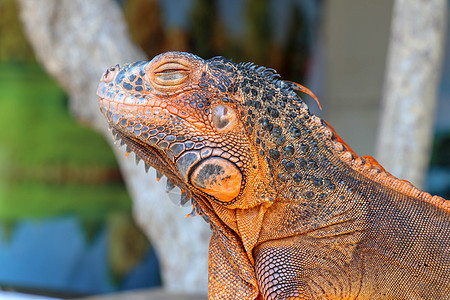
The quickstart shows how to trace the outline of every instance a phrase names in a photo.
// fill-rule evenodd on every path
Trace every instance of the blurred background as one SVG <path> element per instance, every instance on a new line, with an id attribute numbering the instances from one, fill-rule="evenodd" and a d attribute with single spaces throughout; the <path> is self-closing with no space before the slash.
<path id="1" fill-rule="evenodd" d="M 113 152 L 101 134 L 74 119 L 70 112 L 68 98 L 64 88 L 48 74 L 37 59 L 24 33 L 17 2 L 13 0 L 0 0 L 0 289 L 67 297 L 87 295 L 158 286 L 162 284 L 158 258 L 152 245 L 133 220 L 132 203 Z M 220 54 L 237 62 L 249 61 L 278 70 L 282 77 L 309 87 L 319 98 L 324 109 L 320 111 L 310 102 L 311 110 L 331 123 L 340 136 L 360 155 L 374 155 L 390 31 L 393 1 L 356 1 L 285 0 L 281 1 L 233 0 L 121 0 L 115 2 L 124 15 L 132 41 L 141 47 L 149 58 L 168 50 L 188 51 L 207 59 Z M 450 35 L 447 29 L 442 71 L 439 87 L 431 156 L 423 187 L 428 192 L 450 199 Z"/>

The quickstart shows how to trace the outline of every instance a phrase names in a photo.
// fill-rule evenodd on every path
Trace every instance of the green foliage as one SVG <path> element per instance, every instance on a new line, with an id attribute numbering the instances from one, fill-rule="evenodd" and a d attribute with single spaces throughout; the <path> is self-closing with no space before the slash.
<path id="1" fill-rule="evenodd" d="M 0 219 L 11 221 L 18 220 L 25 217 L 40 218 L 63 214 L 75 213 L 86 219 L 103 218 L 107 212 L 121 210 L 130 211 L 130 200 L 121 179 L 115 158 L 108 144 L 98 133 L 77 124 L 68 113 L 65 94 L 37 65 L 11 64 L 0 64 L 0 128 L 0 209 Z"/>
<path id="2" fill-rule="evenodd" d="M 107 223 L 109 230 L 109 242 L 111 246 L 108 249 L 108 257 L 111 273 L 111 279 L 118 285 L 133 267 L 134 268 L 149 250 L 149 244 L 147 239 L 143 233 L 139 229 L 133 221 L 131 216 L 129 214 L 119 213 L 113 213 L 108 216 Z"/>
<path id="3" fill-rule="evenodd" d="M 8 181 L 8 188 L 3 187 L 0 191 L 0 220 L 5 221 L 14 221 L 19 220 L 25 217 L 32 218 L 43 218 L 51 216 L 66 214 L 75 214 L 79 215 L 83 218 L 90 219 L 102 218 L 110 212 L 114 210 L 130 210 L 130 202 L 125 189 L 120 185 L 115 184 L 89 185 L 65 184 L 48 184 L 37 181 L 22 180 L 18 181 Z"/>
<path id="4" fill-rule="evenodd" d="M 214 31 L 218 17 L 215 9 L 213 1 L 205 0 L 197 0 L 191 14 L 191 41 L 192 47 L 196 50 L 195 53 L 202 57 L 209 57 L 214 56 L 213 47 L 214 35 Z M 209 26 L 205 26 L 205 24 L 209 24 Z"/>
<path id="5" fill-rule="evenodd" d="M 150 57 L 162 52 L 164 40 L 163 39 L 164 33 L 159 9 L 157 0 L 128 0 L 123 2 L 124 10 L 124 14 L 130 26 L 128 27 L 130 36 L 136 43 L 140 45 L 144 52 Z"/>
<path id="6" fill-rule="evenodd" d="M 128 0 L 122 2 L 131 37 L 145 52 L 150 58 L 164 51 L 185 51 L 194 53 L 204 58 L 220 55 L 232 59 L 237 62 L 248 61 L 276 69 L 284 77 L 297 82 L 303 81 L 311 48 L 309 36 L 310 28 L 297 2 L 287 2 L 279 5 L 288 5 L 288 15 L 285 16 L 288 22 L 285 41 L 276 41 L 276 35 L 274 19 L 280 17 L 270 8 L 271 1 L 249 0 L 242 6 L 244 18 L 239 38 L 233 35 L 223 21 L 219 12 L 220 7 L 216 1 L 204 0 L 191 1 L 193 6 L 189 8 L 189 12 L 178 10 L 178 13 L 190 13 L 188 26 L 165 27 L 163 21 L 165 16 L 161 6 L 161 1 L 151 0 Z M 178 9 L 174 7 L 174 11 Z"/>
<path id="7" fill-rule="evenodd" d="M 269 9 L 267 1 L 249 0 L 247 10 L 247 20 L 248 32 L 246 41 L 247 55 L 252 58 L 253 61 L 258 64 L 263 64 L 268 58 L 271 32 L 270 15 Z"/>
<path id="8" fill-rule="evenodd" d="M 435 136 L 432 149 L 431 162 L 430 161 L 431 166 L 435 166 L 450 167 L 450 132 L 443 132 Z"/>
<path id="9" fill-rule="evenodd" d="M 19 17 L 17 3 L 15 0 L 0 0 L 0 61 L 30 61 L 34 60 L 33 52 L 23 33 L 22 26 Z"/>
<path id="10" fill-rule="evenodd" d="M 115 160 L 105 141 L 94 131 L 80 127 L 69 115 L 67 110 L 64 92 L 48 77 L 44 75 L 38 66 L 28 66 L 12 64 L 1 64 L 0 69 L 0 103 L 1 107 L 0 116 L 0 125 L 10 128 L 1 133 L 2 143 L 8 145 L 8 149 L 13 158 L 26 165 L 44 163 L 62 163 L 76 165 L 84 164 L 88 165 L 94 162 L 101 165 L 115 165 Z M 99 151 L 87 151 L 82 145 L 94 149 L 99 149 Z M 20 68 L 26 68 L 22 74 Z M 77 143 L 78 147 L 73 146 Z"/>

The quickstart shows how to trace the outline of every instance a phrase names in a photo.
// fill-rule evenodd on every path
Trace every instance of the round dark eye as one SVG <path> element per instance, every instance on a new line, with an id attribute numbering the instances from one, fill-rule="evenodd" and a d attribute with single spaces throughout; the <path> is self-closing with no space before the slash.
<path id="1" fill-rule="evenodd" d="M 177 62 L 167 62 L 158 67 L 154 71 L 154 84 L 165 87 L 175 86 L 179 85 L 183 83 L 188 79 L 190 71 L 189 68 L 184 65 Z"/>
<path id="2" fill-rule="evenodd" d="M 213 112 L 213 121 L 216 128 L 221 131 L 227 129 L 232 128 L 232 127 L 236 122 L 236 114 L 234 110 L 230 107 L 227 105 L 218 105 L 214 107 Z"/>

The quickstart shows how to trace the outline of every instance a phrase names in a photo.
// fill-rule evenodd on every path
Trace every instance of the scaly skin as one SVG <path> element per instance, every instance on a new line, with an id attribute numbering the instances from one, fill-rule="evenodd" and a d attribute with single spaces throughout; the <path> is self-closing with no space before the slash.
<path id="1" fill-rule="evenodd" d="M 388 173 L 371 157 L 358 157 L 336 134 L 329 124 L 313 115 L 294 90 L 308 91 L 300 85 L 280 80 L 273 70 L 251 64 L 236 64 L 222 58 L 206 60 L 187 53 L 169 52 L 155 57 L 152 61 L 112 67 L 103 75 L 97 92 L 101 110 L 106 117 L 115 137 L 127 145 L 127 151 L 168 177 L 169 181 L 183 190 L 182 203 L 191 198 L 195 211 L 210 222 L 213 234 L 210 244 L 209 271 L 209 299 L 450 299 L 450 206 L 447 200 L 420 191 L 407 182 L 397 179 Z"/>

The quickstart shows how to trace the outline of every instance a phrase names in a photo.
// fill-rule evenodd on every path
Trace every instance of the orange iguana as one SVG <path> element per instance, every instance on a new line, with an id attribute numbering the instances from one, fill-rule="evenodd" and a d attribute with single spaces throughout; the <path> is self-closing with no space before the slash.
<path id="1" fill-rule="evenodd" d="M 210 242 L 209 267 L 209 299 L 450 299 L 450 203 L 439 196 L 432 196 L 389 174 L 370 156 L 358 157 L 336 134 L 329 124 L 309 112 L 307 105 L 297 96 L 296 91 L 311 93 L 300 85 L 279 79 L 274 70 L 248 63 L 235 63 L 220 57 L 204 60 L 192 54 L 168 51 L 151 60 L 109 68 L 103 76 L 97 91 L 101 111 L 106 117 L 115 137 L 127 146 L 127 152 L 133 152 L 145 162 L 146 168 L 153 167 L 168 178 L 169 188 L 175 185 L 183 190 L 181 203 L 192 200 L 194 211 L 209 221 L 213 234 Z"/>

